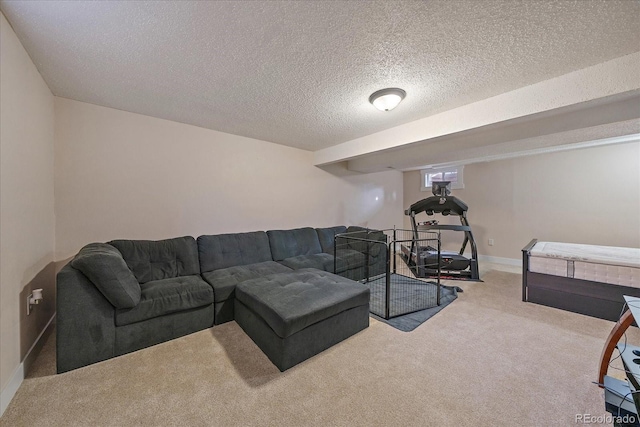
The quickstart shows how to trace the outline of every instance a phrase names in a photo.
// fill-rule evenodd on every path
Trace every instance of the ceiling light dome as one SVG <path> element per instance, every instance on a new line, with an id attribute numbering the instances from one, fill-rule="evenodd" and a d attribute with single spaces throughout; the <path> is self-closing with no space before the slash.
<path id="1" fill-rule="evenodd" d="M 369 97 L 369 101 L 378 109 L 382 111 L 389 111 L 393 109 L 403 100 L 407 93 L 403 90 L 398 88 L 385 88 L 375 92 Z"/>

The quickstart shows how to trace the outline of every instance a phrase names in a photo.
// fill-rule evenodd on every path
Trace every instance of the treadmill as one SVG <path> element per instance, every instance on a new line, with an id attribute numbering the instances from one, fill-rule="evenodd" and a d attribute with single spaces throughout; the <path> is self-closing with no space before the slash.
<path id="1" fill-rule="evenodd" d="M 413 233 L 413 240 L 410 246 L 401 245 L 402 257 L 416 277 L 423 278 L 435 277 L 438 273 L 438 264 L 440 264 L 441 274 L 453 279 L 473 280 L 480 281 L 479 277 L 477 247 L 466 215 L 469 207 L 461 200 L 450 194 L 450 181 L 433 182 L 432 189 L 433 196 L 426 198 L 415 203 L 406 210 L 405 215 L 410 216 Z M 438 260 L 438 250 L 429 246 L 421 246 L 417 243 L 421 240 L 419 236 L 419 231 L 438 231 L 447 230 L 464 232 L 465 236 L 460 252 L 441 251 L 440 260 Z M 461 225 L 441 225 L 434 221 L 430 221 L 424 224 L 417 224 L 416 215 L 425 212 L 429 217 L 438 214 L 445 216 L 454 215 L 459 217 Z M 471 249 L 471 259 L 463 255 L 468 244 Z"/>

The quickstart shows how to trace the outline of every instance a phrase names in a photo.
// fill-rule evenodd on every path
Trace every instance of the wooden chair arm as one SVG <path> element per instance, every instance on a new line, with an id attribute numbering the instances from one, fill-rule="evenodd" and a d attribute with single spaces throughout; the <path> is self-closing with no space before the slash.
<path id="1" fill-rule="evenodd" d="M 628 327 L 632 325 L 634 321 L 634 317 L 629 309 L 620 318 L 611 331 L 606 341 L 602 352 L 598 377 L 598 383 L 601 388 L 603 388 L 604 378 L 607 372 L 613 351 L 621 338 L 624 334 Z"/>

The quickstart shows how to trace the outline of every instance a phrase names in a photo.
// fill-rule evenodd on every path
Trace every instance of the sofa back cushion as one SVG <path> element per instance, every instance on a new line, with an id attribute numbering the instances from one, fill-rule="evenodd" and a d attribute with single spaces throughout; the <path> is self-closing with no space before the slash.
<path id="1" fill-rule="evenodd" d="M 323 252 L 328 253 L 332 252 L 334 248 L 335 241 L 334 240 L 335 235 L 341 233 L 345 233 L 347 229 L 345 226 L 336 226 L 334 227 L 320 228 L 316 228 L 316 232 Z"/>
<path id="2" fill-rule="evenodd" d="M 367 229 L 362 227 L 356 226 L 348 226 L 346 233 L 348 233 L 347 248 L 363 253 L 367 253 L 367 242 L 360 240 L 355 239 L 363 239 L 367 240 L 368 236 Z M 344 245 L 344 240 L 337 243 Z"/>
<path id="3" fill-rule="evenodd" d="M 273 261 L 267 235 L 264 231 L 259 231 L 255 232 L 213 235 L 205 235 L 198 237 L 197 241 L 200 263 L 201 273 L 237 266 L 259 263 L 269 261 Z"/>
<path id="4" fill-rule="evenodd" d="M 108 243 L 120 251 L 126 263 L 140 284 L 151 281 L 190 275 L 200 274 L 197 245 L 194 238 L 190 236 L 176 238 L 157 241 L 141 240 L 115 240 Z"/>
<path id="5" fill-rule="evenodd" d="M 344 243 L 348 241 L 346 248 L 354 250 L 374 256 L 378 256 L 380 252 L 382 252 L 386 246 L 387 238 L 383 231 L 373 230 L 357 226 L 351 226 L 347 228 L 348 236 L 354 239 L 345 239 L 338 242 L 340 244 L 344 247 Z M 378 241 L 383 243 L 371 243 L 371 241 Z M 358 240 L 356 239 L 364 239 L 367 241 Z"/>
<path id="6" fill-rule="evenodd" d="M 369 243 L 368 251 L 371 256 L 377 256 L 381 253 L 385 254 L 387 249 L 388 239 L 384 232 L 376 230 L 369 230 L 367 238 L 371 241 L 383 242 L 381 243 Z"/>
<path id="7" fill-rule="evenodd" d="M 71 262 L 71 266 L 84 274 L 100 291 L 114 307 L 122 309 L 135 307 L 141 301 L 141 287 L 134 275 L 125 262 L 120 252 L 114 247 L 108 244 L 98 243 L 93 243 L 83 247 Z"/>
<path id="8" fill-rule="evenodd" d="M 273 230 L 267 231 L 272 255 L 274 261 L 280 261 L 289 258 L 301 255 L 309 255 L 322 253 L 322 249 L 316 232 L 313 228 L 308 227 L 299 229 L 285 230 Z"/>

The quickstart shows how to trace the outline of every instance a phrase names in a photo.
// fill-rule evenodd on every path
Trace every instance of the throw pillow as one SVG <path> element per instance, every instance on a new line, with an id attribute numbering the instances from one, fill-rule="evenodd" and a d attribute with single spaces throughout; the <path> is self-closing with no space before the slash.
<path id="1" fill-rule="evenodd" d="M 81 271 L 98 288 L 111 304 L 120 309 L 134 307 L 140 302 L 141 294 L 140 285 L 123 258 L 120 252 L 114 247 L 108 244 L 98 243 L 94 243 L 84 246 L 71 262 L 71 266 Z"/>

